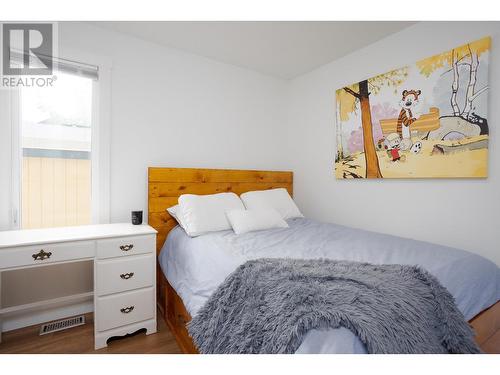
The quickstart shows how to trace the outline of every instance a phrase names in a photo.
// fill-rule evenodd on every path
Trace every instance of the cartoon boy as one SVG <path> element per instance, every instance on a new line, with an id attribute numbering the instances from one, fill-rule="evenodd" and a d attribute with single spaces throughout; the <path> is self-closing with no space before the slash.
<path id="1" fill-rule="evenodd" d="M 385 137 L 384 143 L 384 147 L 386 151 L 388 156 L 391 160 L 391 161 L 395 162 L 400 160 L 402 161 L 406 160 L 404 155 L 400 155 L 401 143 L 401 138 L 399 134 L 397 133 L 391 133 Z"/>

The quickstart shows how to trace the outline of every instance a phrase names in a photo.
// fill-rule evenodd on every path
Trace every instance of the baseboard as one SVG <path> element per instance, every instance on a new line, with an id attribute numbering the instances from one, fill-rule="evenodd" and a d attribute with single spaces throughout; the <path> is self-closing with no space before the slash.
<path id="1" fill-rule="evenodd" d="M 81 314 L 92 312 L 94 309 L 93 297 L 89 297 L 88 299 L 74 303 L 61 306 L 53 306 L 40 310 L 19 313 L 14 316 L 7 316 L 2 319 L 2 332 L 5 332 L 33 325 L 35 325 L 51 321 Z"/>

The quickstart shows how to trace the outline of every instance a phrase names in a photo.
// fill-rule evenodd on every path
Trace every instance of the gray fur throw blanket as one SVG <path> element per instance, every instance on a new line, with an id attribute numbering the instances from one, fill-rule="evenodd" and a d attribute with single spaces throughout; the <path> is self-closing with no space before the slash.
<path id="1" fill-rule="evenodd" d="M 392 265 L 376 265 L 356 262 L 325 260 L 259 259 L 246 262 L 233 272 L 219 287 L 188 325 L 188 330 L 200 353 L 295 353 L 308 330 L 346 327 L 359 337 L 366 346 L 369 353 L 476 353 L 480 351 L 474 340 L 472 330 L 455 304 L 452 296 L 431 274 L 416 266 Z"/>

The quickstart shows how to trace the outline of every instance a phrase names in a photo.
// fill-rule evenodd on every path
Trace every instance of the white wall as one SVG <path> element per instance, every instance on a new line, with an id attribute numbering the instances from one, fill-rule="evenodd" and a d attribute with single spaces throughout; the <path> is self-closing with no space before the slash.
<path id="1" fill-rule="evenodd" d="M 290 165 L 287 156 L 279 150 L 284 147 L 283 131 L 286 127 L 286 81 L 176 50 L 111 31 L 90 24 L 75 22 L 59 22 L 58 27 L 58 53 L 65 57 L 78 56 L 90 56 L 92 60 L 103 60 L 111 66 L 110 218 L 111 222 L 130 221 L 130 210 L 147 210 L 147 166 L 287 169 Z M 3 186 L 1 192 L 0 230 L 9 229 L 10 211 L 7 187 Z M 10 140 L 5 137 L 6 143 L 1 149 L 0 177 L 10 179 Z M 0 116 L 2 123 L 9 121 Z M 0 111 L 1 116 L 9 111 Z"/>
<path id="2" fill-rule="evenodd" d="M 285 128 L 286 82 L 250 71 L 175 50 L 86 24 L 74 23 L 59 23 L 59 47 L 61 52 L 67 47 L 111 59 L 111 102 L 111 147 L 110 218 L 112 222 L 130 220 L 130 210 L 147 210 L 147 166 L 155 166 L 227 168 L 286 169 L 290 167 L 289 159 L 280 150 L 285 142 L 282 135 Z"/>
<path id="3" fill-rule="evenodd" d="M 9 229 L 12 221 L 11 200 L 11 176 L 12 154 L 12 136 L 10 123 L 11 121 L 10 115 L 11 109 L 10 96 L 7 90 L 0 90 L 0 127 L 2 136 L 0 138 L 0 208 L 0 230 L 5 230 Z"/>
<path id="4" fill-rule="evenodd" d="M 500 134 L 498 130 L 500 91 L 500 22 L 422 22 L 415 25 L 292 81 L 290 85 L 288 118 L 290 150 L 295 176 L 295 198 L 306 215 L 317 219 L 461 248 L 480 254 L 500 264 Z M 335 90 L 343 86 L 405 65 L 488 35 L 492 36 L 492 51 L 490 64 L 489 119 L 490 132 L 489 177 L 485 180 L 366 180 L 360 181 L 336 180 L 334 176 L 335 132 Z"/>

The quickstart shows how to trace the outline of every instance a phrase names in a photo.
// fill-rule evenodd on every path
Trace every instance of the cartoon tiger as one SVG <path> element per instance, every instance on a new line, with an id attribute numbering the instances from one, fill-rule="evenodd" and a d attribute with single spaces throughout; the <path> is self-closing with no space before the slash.
<path id="1" fill-rule="evenodd" d="M 412 146 L 410 126 L 413 123 L 417 120 L 412 111 L 418 103 L 418 99 L 420 94 L 421 94 L 421 90 L 404 90 L 402 93 L 402 100 L 400 101 L 400 105 L 402 108 L 399 114 L 396 131 L 402 139 L 401 145 L 401 150 L 409 150 Z"/>

